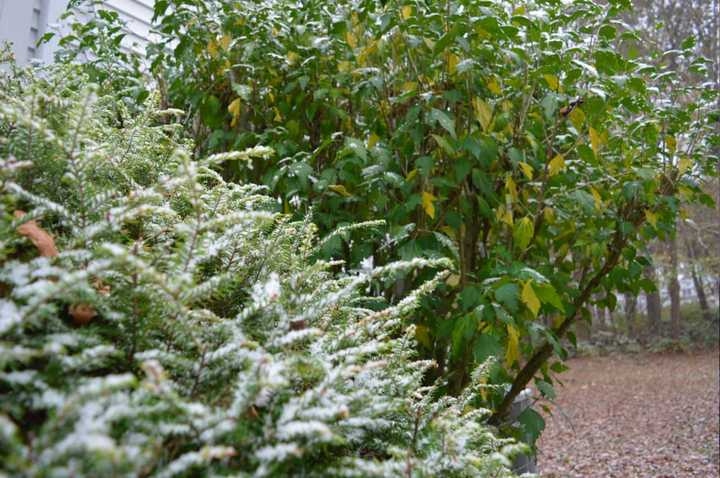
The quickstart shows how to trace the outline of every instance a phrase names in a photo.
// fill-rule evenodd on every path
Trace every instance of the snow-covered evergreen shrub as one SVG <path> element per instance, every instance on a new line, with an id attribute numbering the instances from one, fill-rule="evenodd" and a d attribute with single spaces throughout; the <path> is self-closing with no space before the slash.
<path id="1" fill-rule="evenodd" d="M 275 212 L 275 202 L 255 186 L 226 183 L 216 171 L 219 163 L 272 155 L 265 147 L 193 161 L 170 118 L 180 112 L 158 111 L 150 100 L 143 114 L 130 116 L 113 95 L 101 94 L 67 69 L 39 78 L 3 83 L 0 97 L 0 356 L 0 476 L 153 476 L 508 476 L 508 458 L 519 447 L 495 437 L 481 421 L 486 412 L 470 406 L 481 391 L 480 379 L 461 396 L 437 398 L 433 387 L 422 387 L 423 373 L 431 364 L 414 359 L 412 332 L 404 326 L 418 299 L 446 277 L 446 261 L 413 260 L 337 275 L 337 264 L 312 260 L 319 243 L 311 221 L 296 223 Z M 435 277 L 396 305 L 363 295 L 370 284 L 419 267 L 438 271 Z M 60 255 L 43 258 L 17 228 L 32 219 L 52 233 Z M 77 321 L 71 310 L 80 305 L 97 314 L 88 321 Z M 14 217 L 15 210 L 28 211 L 24 217 Z"/>

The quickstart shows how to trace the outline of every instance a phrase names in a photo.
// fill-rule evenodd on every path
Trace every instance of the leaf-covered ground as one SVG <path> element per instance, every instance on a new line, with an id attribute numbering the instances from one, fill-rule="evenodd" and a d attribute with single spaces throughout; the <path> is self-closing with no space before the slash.
<path id="1" fill-rule="evenodd" d="M 698 477 L 707 478 L 720 476 L 719 454 L 720 388 L 720 355 L 717 350 L 693 355 L 623 355 L 611 357 L 578 358 L 570 362 L 571 369 L 562 375 L 564 387 L 559 386 L 557 404 L 552 417 L 546 417 L 547 427 L 540 441 L 539 468 L 544 478 L 575 477 Z"/>

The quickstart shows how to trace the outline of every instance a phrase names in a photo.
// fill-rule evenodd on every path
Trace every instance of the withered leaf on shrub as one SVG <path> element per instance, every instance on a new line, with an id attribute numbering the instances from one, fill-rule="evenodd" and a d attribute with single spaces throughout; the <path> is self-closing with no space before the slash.
<path id="1" fill-rule="evenodd" d="M 37 248 L 41 256 L 46 257 L 57 257 L 59 253 L 52 236 L 38 224 L 34 219 L 18 226 L 17 230 L 19 234 L 28 238 Z M 95 310 L 90 304 L 72 304 L 69 309 L 69 313 L 73 319 L 74 325 L 84 325 L 88 323 L 98 315 Z M 109 287 L 101 284 L 96 284 L 97 290 L 105 295 L 109 292 Z M 20 210 L 16 210 L 13 215 L 17 218 L 21 218 L 25 216 L 27 212 Z"/>

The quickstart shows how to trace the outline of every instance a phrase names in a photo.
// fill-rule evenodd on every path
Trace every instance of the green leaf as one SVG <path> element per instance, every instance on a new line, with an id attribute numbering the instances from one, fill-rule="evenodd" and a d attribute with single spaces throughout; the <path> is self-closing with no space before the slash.
<path id="1" fill-rule="evenodd" d="M 476 363 L 483 363 L 487 358 L 500 355 L 504 349 L 496 336 L 489 334 L 483 334 L 475 339 L 474 346 L 473 355 Z"/>
<path id="2" fill-rule="evenodd" d="M 557 373 L 561 373 L 570 369 L 562 362 L 558 361 L 559 362 L 554 362 L 550 367 L 551 370 Z"/>
<path id="3" fill-rule="evenodd" d="M 433 122 L 437 121 L 454 139 L 456 138 L 455 121 L 448 116 L 448 114 L 440 110 L 433 108 L 430 113 L 430 118 Z"/>
<path id="4" fill-rule="evenodd" d="M 436 55 L 444 51 L 455 39 L 455 38 L 465 30 L 465 25 L 459 22 L 454 24 L 453 28 L 442 36 L 435 44 L 433 48 L 434 54 Z"/>
<path id="5" fill-rule="evenodd" d="M 545 422 L 542 416 L 532 408 L 527 408 L 516 418 L 523 428 L 523 441 L 529 445 L 534 446 L 545 427 Z"/>
<path id="6" fill-rule="evenodd" d="M 217 97 L 213 95 L 208 95 L 200 105 L 200 114 L 202 119 L 209 125 L 214 128 L 218 128 L 222 126 L 224 114 L 222 111 L 221 103 Z"/>
<path id="7" fill-rule="evenodd" d="M 455 179 L 457 183 L 462 182 L 469 173 L 472 167 L 470 160 L 466 157 L 462 157 L 454 161 L 454 165 Z"/>
<path id="8" fill-rule="evenodd" d="M 534 288 L 537 295 L 542 303 L 549 304 L 557 309 L 562 312 L 565 312 L 565 309 L 561 299 L 554 287 L 548 283 L 543 283 L 541 284 L 534 284 Z"/>
<path id="9" fill-rule="evenodd" d="M 599 33 L 600 37 L 608 41 L 614 39 L 616 35 L 616 29 L 612 26 L 608 24 L 604 25 L 600 28 Z"/>
<path id="10" fill-rule="evenodd" d="M 441 136 L 432 133 L 432 136 L 440 147 L 450 156 L 455 156 L 455 150 L 448 140 L 447 140 Z"/>
<path id="11" fill-rule="evenodd" d="M 543 380 L 535 380 L 535 384 L 538 389 L 544 397 L 550 400 L 554 400 L 556 397 L 556 393 L 554 387 L 549 383 Z"/>
<path id="12" fill-rule="evenodd" d="M 519 288 L 516 284 L 512 283 L 508 283 L 499 287 L 499 288 L 495 290 L 495 296 L 496 300 L 507 307 L 511 311 L 517 311 L 519 303 L 518 304 L 519 296 Z"/>
<path id="13" fill-rule="evenodd" d="M 478 328 L 478 322 L 475 314 L 470 313 L 456 319 L 452 332 L 452 355 L 457 356 L 462 352 L 468 342 L 476 333 Z"/>

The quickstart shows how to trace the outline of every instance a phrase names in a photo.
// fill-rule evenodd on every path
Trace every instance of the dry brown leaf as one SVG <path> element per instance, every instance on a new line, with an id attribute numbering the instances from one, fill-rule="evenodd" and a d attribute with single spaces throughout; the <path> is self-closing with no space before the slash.
<path id="1" fill-rule="evenodd" d="M 37 248 L 41 256 L 48 257 L 54 257 L 60 254 L 51 235 L 36 223 L 34 219 L 23 224 L 17 228 L 19 234 L 28 238 Z M 69 313 L 76 325 L 84 325 L 88 323 L 98 315 L 95 310 L 90 304 L 75 304 L 70 306 Z M 110 287 L 98 279 L 94 281 L 94 286 L 101 295 L 108 295 L 110 292 Z M 17 209 L 14 213 L 15 218 L 20 218 L 26 215 L 26 212 Z"/>
<path id="2" fill-rule="evenodd" d="M 34 219 L 23 224 L 17 228 L 18 233 L 28 238 L 36 246 L 39 251 L 41 256 L 48 257 L 54 257 L 60 254 L 51 235 L 39 226 Z M 27 214 L 21 210 L 17 210 L 13 213 L 16 218 L 21 218 Z"/>
<path id="3" fill-rule="evenodd" d="M 69 307 L 69 312 L 75 325 L 84 325 L 88 323 L 97 316 L 97 312 L 95 310 L 91 305 L 87 304 L 75 304 Z"/>

